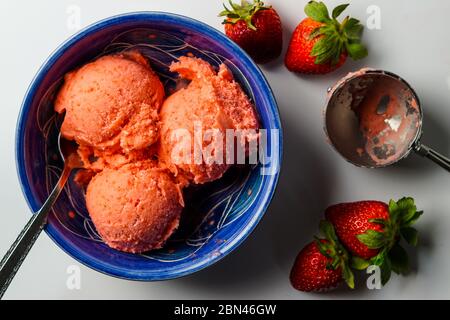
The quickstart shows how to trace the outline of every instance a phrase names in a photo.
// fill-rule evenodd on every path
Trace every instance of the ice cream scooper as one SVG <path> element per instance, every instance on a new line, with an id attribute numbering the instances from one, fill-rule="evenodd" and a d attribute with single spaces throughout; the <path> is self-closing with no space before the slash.
<path id="1" fill-rule="evenodd" d="M 421 143 L 423 113 L 417 94 L 407 82 L 395 74 L 385 71 L 366 68 L 350 74 L 345 77 L 328 90 L 328 100 L 325 112 L 325 130 L 330 142 L 337 152 L 354 165 L 362 167 L 375 168 L 388 166 L 404 158 L 414 151 L 420 155 L 428 158 L 450 172 L 450 159 L 442 155 Z"/>

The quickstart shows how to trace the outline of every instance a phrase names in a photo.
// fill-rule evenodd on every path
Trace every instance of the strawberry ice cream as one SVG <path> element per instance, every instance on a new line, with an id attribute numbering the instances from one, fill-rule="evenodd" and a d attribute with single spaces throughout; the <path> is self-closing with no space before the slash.
<path id="1" fill-rule="evenodd" d="M 111 247 L 126 252 L 138 253 L 160 248 L 178 225 L 183 205 L 183 197 L 180 189 L 168 172 L 158 168 L 155 163 L 147 161 L 124 165 L 116 170 L 107 168 L 93 177 L 87 189 L 86 203 L 90 216 L 103 240 Z"/>
<path id="2" fill-rule="evenodd" d="M 258 120 L 253 106 L 239 85 L 233 80 L 233 76 L 223 63 L 218 72 L 208 63 L 198 58 L 180 57 L 178 62 L 172 64 L 169 70 L 179 73 L 181 77 L 192 81 L 187 87 L 179 90 L 166 99 L 161 110 L 161 137 L 159 153 L 159 158 L 176 176 L 180 176 L 196 184 L 200 184 L 215 180 L 222 176 L 234 160 L 234 153 L 231 157 L 231 161 L 227 161 L 226 129 L 241 131 L 238 143 L 244 148 L 258 139 Z"/>
<path id="3" fill-rule="evenodd" d="M 147 148 L 158 139 L 158 111 L 163 102 L 164 94 L 164 88 L 157 75 L 153 72 L 145 58 L 137 52 L 129 52 L 124 54 L 104 56 L 66 75 L 64 83 L 55 101 L 55 110 L 60 113 L 65 112 L 65 117 L 61 129 L 62 136 L 70 140 L 74 140 L 82 147 L 80 150 L 87 160 L 87 153 L 93 153 L 95 149 L 102 154 L 126 153 Z"/>
<path id="4" fill-rule="evenodd" d="M 191 81 L 187 87 L 177 91 L 164 102 L 164 89 L 157 75 L 153 72 L 145 58 L 136 51 L 102 57 L 68 74 L 55 102 L 55 110 L 60 113 L 66 112 L 60 132 L 64 138 L 74 140 L 79 144 L 78 152 L 87 171 L 79 172 L 76 178 L 80 183 L 87 184 L 86 205 L 96 229 L 106 244 L 112 248 L 127 252 L 138 253 L 161 248 L 178 226 L 184 203 L 182 189 L 191 183 L 205 183 L 220 178 L 233 162 L 227 161 L 226 129 L 243 130 L 232 137 L 233 147 L 235 143 L 243 148 L 245 156 L 249 154 L 249 145 L 257 142 L 259 123 L 253 106 L 224 64 L 217 71 L 205 61 L 195 58 L 181 57 L 178 62 L 172 64 L 170 70 Z M 200 146 L 200 162 L 191 153 L 186 162 L 177 162 L 177 150 L 195 151 L 195 145 Z M 172 134 L 183 131 L 185 140 L 175 141 Z M 196 134 L 196 126 L 205 134 L 210 133 L 209 139 Z M 237 150 L 233 150 L 230 160 L 235 160 Z"/>

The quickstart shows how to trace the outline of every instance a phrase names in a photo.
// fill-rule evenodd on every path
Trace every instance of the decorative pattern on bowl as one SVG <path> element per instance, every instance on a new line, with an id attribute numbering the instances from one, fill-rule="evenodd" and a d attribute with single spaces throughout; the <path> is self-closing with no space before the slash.
<path id="1" fill-rule="evenodd" d="M 27 92 L 19 118 L 17 136 L 17 160 L 19 176 L 28 202 L 33 211 L 37 210 L 54 186 L 61 172 L 63 163 L 57 150 L 57 140 L 60 118 L 53 110 L 53 101 L 65 73 L 99 56 L 135 48 L 148 57 L 154 70 L 158 73 L 164 84 L 168 95 L 176 89 L 178 78 L 167 69 L 171 62 L 183 55 L 191 55 L 202 58 L 215 66 L 225 63 L 257 107 L 263 128 L 272 129 L 281 129 L 274 98 L 262 74 L 243 52 L 217 31 L 205 25 L 190 19 L 170 14 L 156 13 L 134 13 L 115 17 L 99 22 L 76 35 L 57 50 L 43 66 Z M 189 188 L 186 193 L 186 207 L 179 229 L 162 249 L 139 255 L 120 252 L 110 248 L 99 237 L 85 207 L 84 190 L 71 180 L 55 206 L 46 230 L 59 246 L 79 261 L 99 271 L 123 278 L 141 280 L 157 280 L 177 277 L 197 271 L 216 261 L 237 246 L 251 231 L 262 216 L 272 196 L 278 177 L 278 172 L 272 175 L 261 175 L 261 165 L 231 168 L 221 180 L 202 186 Z M 271 153 L 270 147 L 275 147 L 277 167 L 281 158 L 281 134 L 278 141 L 269 141 L 267 153 Z"/>

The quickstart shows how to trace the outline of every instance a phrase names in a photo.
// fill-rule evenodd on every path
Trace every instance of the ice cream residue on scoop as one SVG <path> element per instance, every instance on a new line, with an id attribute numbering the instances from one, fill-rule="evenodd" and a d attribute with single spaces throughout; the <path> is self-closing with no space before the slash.
<path id="1" fill-rule="evenodd" d="M 419 121 L 419 111 L 417 102 L 410 91 L 405 89 L 403 83 L 389 78 L 375 78 L 374 82 L 368 85 L 363 99 L 354 109 L 359 119 L 360 127 L 366 142 L 365 149 L 370 158 L 378 165 L 384 165 L 394 162 L 405 154 L 410 146 L 417 132 L 417 125 Z"/>

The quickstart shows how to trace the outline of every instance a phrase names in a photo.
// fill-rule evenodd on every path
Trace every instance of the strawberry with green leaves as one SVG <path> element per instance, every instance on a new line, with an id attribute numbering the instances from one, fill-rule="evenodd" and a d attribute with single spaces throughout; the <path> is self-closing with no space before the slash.
<path id="1" fill-rule="evenodd" d="M 337 19 L 343 11 L 347 8 L 348 4 L 343 4 L 336 7 L 332 12 L 331 17 L 326 6 L 323 2 L 309 1 L 305 8 L 306 18 L 302 20 L 293 33 L 285 59 L 285 65 L 290 71 L 309 74 L 324 74 L 335 70 L 345 63 L 348 56 L 355 60 L 363 58 L 367 55 L 367 50 L 361 43 L 361 36 L 363 28 L 359 20 L 346 16 L 340 23 Z"/>
<path id="2" fill-rule="evenodd" d="M 282 48 L 282 27 L 280 17 L 274 8 L 270 6 L 265 6 L 261 0 L 252 0 L 249 2 L 246 0 L 242 0 L 240 5 L 229 0 L 229 7 L 224 5 L 225 10 L 218 15 L 226 18 L 223 22 L 225 26 L 225 32 L 228 37 L 235 42 L 249 54 L 256 62 L 261 64 L 269 62 L 277 58 L 281 54 Z"/>
<path id="3" fill-rule="evenodd" d="M 298 255 L 291 271 L 290 278 L 291 283 L 294 288 L 301 291 L 327 291 L 336 287 L 344 280 L 350 288 L 354 288 L 354 276 L 349 266 L 350 256 L 344 247 L 340 244 L 338 240 L 332 224 L 324 220 L 320 222 L 320 230 L 325 239 L 317 239 L 304 247 Z"/>
<path id="4" fill-rule="evenodd" d="M 397 201 L 391 200 L 388 204 L 378 201 L 363 201 L 339 204 L 328 207 L 325 212 L 326 219 L 331 222 L 341 243 L 353 256 L 352 267 L 361 271 L 371 265 L 376 265 L 380 267 L 382 285 L 389 280 L 392 271 L 401 275 L 408 271 L 408 255 L 400 243 L 402 239 L 410 245 L 416 246 L 418 241 L 418 232 L 412 226 L 424 212 L 417 210 L 413 198 L 405 197 Z"/>

